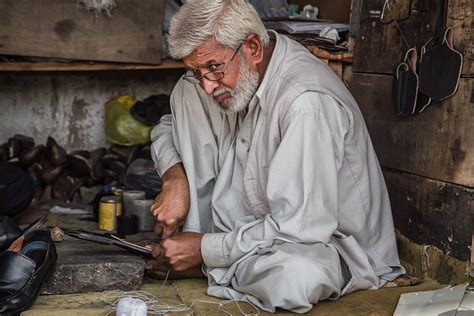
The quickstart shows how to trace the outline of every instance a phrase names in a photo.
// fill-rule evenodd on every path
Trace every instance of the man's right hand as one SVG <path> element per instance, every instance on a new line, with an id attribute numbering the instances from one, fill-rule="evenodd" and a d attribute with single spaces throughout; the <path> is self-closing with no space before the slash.
<path id="1" fill-rule="evenodd" d="M 156 221 L 155 232 L 165 238 L 172 236 L 175 231 L 181 226 L 183 225 L 189 211 L 190 203 L 189 187 L 188 182 L 184 168 L 182 164 L 178 163 L 169 168 L 163 175 L 162 190 L 160 194 L 156 198 L 154 204 L 151 205 L 150 209 Z"/>

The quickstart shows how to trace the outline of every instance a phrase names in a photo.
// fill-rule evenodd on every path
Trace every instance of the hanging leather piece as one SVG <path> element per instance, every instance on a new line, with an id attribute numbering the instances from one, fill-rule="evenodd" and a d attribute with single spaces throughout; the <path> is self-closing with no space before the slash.
<path id="1" fill-rule="evenodd" d="M 441 42 L 434 37 L 424 45 L 421 49 L 419 78 L 420 82 L 420 91 L 427 96 L 431 97 L 435 101 L 440 101 L 454 95 L 457 89 L 462 69 L 463 59 L 462 54 L 455 50 L 453 46 L 453 28 L 447 28 L 444 33 Z"/>
<path id="2" fill-rule="evenodd" d="M 432 99 L 428 96 L 424 94 L 418 88 L 417 100 L 415 110 L 416 113 L 420 113 L 424 111 L 431 103 Z M 418 58 L 417 63 L 417 70 L 419 73 L 420 65 L 420 58 Z M 419 56 L 422 54 L 420 53 L 418 56 Z M 420 83 L 420 78 L 419 81 Z"/>
<path id="3" fill-rule="evenodd" d="M 402 62 L 396 66 L 392 83 L 392 99 L 397 114 L 402 115 L 409 115 L 415 113 L 417 103 L 417 99 L 419 80 L 416 71 L 417 53 L 415 48 L 411 48 L 407 52 Z"/>

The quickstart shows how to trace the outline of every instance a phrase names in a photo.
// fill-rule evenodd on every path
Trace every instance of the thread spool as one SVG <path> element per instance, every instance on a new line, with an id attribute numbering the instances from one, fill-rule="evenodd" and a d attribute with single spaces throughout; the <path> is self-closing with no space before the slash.
<path id="1" fill-rule="evenodd" d="M 129 214 L 128 211 L 133 209 L 133 201 L 136 200 L 141 200 L 146 199 L 146 195 L 144 191 L 138 190 L 128 190 L 123 193 L 124 211 L 125 214 Z"/>
<path id="2" fill-rule="evenodd" d="M 145 302 L 139 299 L 133 298 L 129 296 L 128 297 L 124 297 L 120 299 L 117 305 L 116 316 L 146 316 L 148 311 L 147 306 Z"/>
<path id="3" fill-rule="evenodd" d="M 153 216 L 150 211 L 151 206 L 154 202 L 154 200 L 148 199 L 140 199 L 138 200 L 132 200 L 131 205 L 128 210 L 126 214 L 132 215 L 136 215 L 138 218 L 138 230 L 141 232 L 148 232 L 154 230 L 155 220 Z"/>
<path id="4" fill-rule="evenodd" d="M 138 217 L 135 215 L 120 215 L 122 216 L 117 216 L 117 232 L 118 234 L 123 236 L 136 234 L 138 230 Z"/>

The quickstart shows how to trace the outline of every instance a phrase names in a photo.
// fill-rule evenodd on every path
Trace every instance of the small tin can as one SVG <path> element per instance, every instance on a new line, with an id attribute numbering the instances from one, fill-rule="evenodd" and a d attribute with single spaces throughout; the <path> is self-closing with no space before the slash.
<path id="1" fill-rule="evenodd" d="M 99 210 L 99 229 L 108 231 L 115 230 L 117 226 L 116 223 L 116 217 L 122 214 L 122 207 L 121 198 L 118 196 L 105 196 L 100 199 Z"/>
<path id="2" fill-rule="evenodd" d="M 118 187 L 112 187 L 112 193 L 117 196 L 123 197 L 124 191 L 122 188 Z"/>

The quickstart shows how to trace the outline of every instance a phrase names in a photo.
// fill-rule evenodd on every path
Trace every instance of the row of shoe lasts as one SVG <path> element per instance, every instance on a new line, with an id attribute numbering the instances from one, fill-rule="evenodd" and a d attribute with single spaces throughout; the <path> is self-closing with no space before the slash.
<path id="1" fill-rule="evenodd" d="M 7 161 L 20 167 L 30 173 L 37 185 L 37 191 L 35 196 L 36 200 L 46 200 L 53 199 L 64 201 L 81 202 L 79 188 L 84 185 L 89 186 L 104 184 L 113 185 L 123 185 L 125 176 L 128 166 L 135 158 L 151 159 L 150 152 L 150 146 L 134 146 L 130 147 L 114 145 L 108 149 L 101 147 L 92 151 L 78 150 L 68 154 L 65 149 L 58 144 L 54 138 L 48 137 L 46 145 L 35 145 L 33 138 L 21 135 L 16 135 L 0 146 L 0 161 Z"/>
<path id="2" fill-rule="evenodd" d="M 40 219 L 22 231 L 11 219 L 6 216 L 0 216 L 0 315 L 17 315 L 21 312 L 30 308 L 34 303 L 41 290 L 41 287 L 48 278 L 53 273 L 57 259 L 57 254 L 55 245 L 48 230 L 38 229 L 44 223 L 44 219 Z"/>

